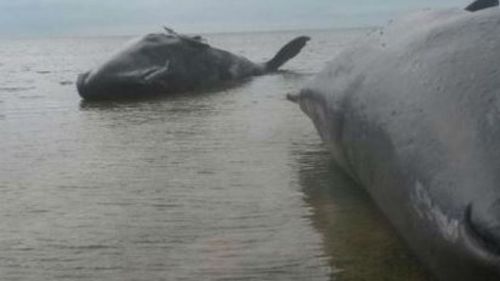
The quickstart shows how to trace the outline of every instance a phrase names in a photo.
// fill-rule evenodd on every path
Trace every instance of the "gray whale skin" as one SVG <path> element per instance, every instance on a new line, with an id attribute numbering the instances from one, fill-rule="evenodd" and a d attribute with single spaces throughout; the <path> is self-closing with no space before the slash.
<path id="1" fill-rule="evenodd" d="M 81 98 L 88 100 L 134 98 L 189 91 L 219 86 L 226 81 L 233 81 L 256 75 L 260 75 L 275 71 L 288 60 L 296 56 L 310 38 L 305 36 L 298 37 L 287 44 L 268 62 L 259 64 L 254 63 L 243 57 L 235 55 L 226 51 L 210 47 L 198 36 L 193 37 L 177 34 L 173 30 L 165 28 L 167 33 L 149 34 L 133 41 L 101 65 L 90 71 L 79 75 L 77 81 L 77 88 Z"/>
<path id="2" fill-rule="evenodd" d="M 500 280 L 500 11 L 496 7 L 471 13 L 458 9 L 436 11 L 426 10 L 390 23 L 384 28 L 373 32 L 337 56 L 295 96 L 290 96 L 312 120 L 322 139 L 341 168 L 365 188 L 405 241 L 426 267 L 440 280 L 461 281 L 485 281 Z"/>

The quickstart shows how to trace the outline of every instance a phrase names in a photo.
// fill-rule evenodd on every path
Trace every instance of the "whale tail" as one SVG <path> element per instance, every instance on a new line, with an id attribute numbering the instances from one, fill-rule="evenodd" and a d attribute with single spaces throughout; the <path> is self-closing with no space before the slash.
<path id="1" fill-rule="evenodd" d="M 302 49 L 311 38 L 306 36 L 301 36 L 294 39 L 281 48 L 275 56 L 269 62 L 265 63 L 265 67 L 266 71 L 270 72 L 275 71 L 289 60 L 295 57 Z"/>

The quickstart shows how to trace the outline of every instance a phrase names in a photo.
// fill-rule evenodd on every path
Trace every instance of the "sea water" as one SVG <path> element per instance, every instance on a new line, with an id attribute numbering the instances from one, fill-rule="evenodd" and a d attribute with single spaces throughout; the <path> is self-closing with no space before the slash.
<path id="1" fill-rule="evenodd" d="M 205 35 L 209 43 L 259 62 L 270 59 L 281 46 L 297 35 L 309 35 L 312 39 L 302 53 L 283 67 L 283 72 L 249 79 L 230 88 L 133 102 L 86 103 L 81 101 L 74 84 L 76 76 L 101 62 L 131 38 L 125 37 L 27 39 L 0 40 L 0 281 L 75 280 L 259 280 L 428 280 L 421 268 L 361 188 L 355 185 L 335 168 L 330 155 L 323 146 L 311 122 L 296 105 L 284 99 L 287 93 L 294 93 L 345 46 L 369 31 L 364 29 L 216 34 Z"/>

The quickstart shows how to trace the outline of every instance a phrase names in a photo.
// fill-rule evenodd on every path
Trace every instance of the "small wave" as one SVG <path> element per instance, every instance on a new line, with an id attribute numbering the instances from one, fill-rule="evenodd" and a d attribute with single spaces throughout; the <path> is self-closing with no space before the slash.
<path id="1" fill-rule="evenodd" d="M 60 81 L 59 84 L 64 86 L 68 85 L 72 85 L 73 83 L 73 81 L 66 80 L 64 81 Z"/>
<path id="2" fill-rule="evenodd" d="M 19 96 L 20 99 L 29 100 L 36 99 L 40 99 L 44 98 L 44 97 L 40 95 L 36 95 L 32 96 L 31 95 L 29 96 Z"/>
<path id="3" fill-rule="evenodd" d="M 109 245 L 93 244 L 89 244 L 91 245 L 51 245 L 55 248 L 61 249 L 80 250 L 97 250 L 114 249 L 118 249 L 118 247 L 117 246 Z"/>
<path id="4" fill-rule="evenodd" d="M 157 203 L 159 204 L 152 204 L 149 206 L 156 208 L 164 209 L 169 208 L 175 208 L 181 206 L 178 204 L 173 203 L 169 204 L 161 204 Z"/>
<path id="5" fill-rule="evenodd" d="M 136 204 L 128 202 L 101 202 L 97 203 L 98 205 L 105 206 L 131 206 L 136 205 Z"/>
<path id="6" fill-rule="evenodd" d="M 39 209 L 32 209 L 34 210 L 29 210 L 28 213 L 36 213 L 34 214 L 39 213 L 37 214 L 43 213 L 47 213 L 51 212 L 49 210 Z"/>
<path id="7" fill-rule="evenodd" d="M 124 268 L 120 266 L 77 266 L 69 269 L 70 270 L 74 270 L 78 271 L 83 270 L 100 271 L 111 270 L 121 270 Z"/>
<path id="8" fill-rule="evenodd" d="M 100 189 L 100 187 L 96 186 L 91 186 L 79 185 L 81 186 L 75 185 L 62 185 L 57 187 L 57 188 L 62 189 Z"/>
<path id="9" fill-rule="evenodd" d="M 34 87 L 0 87 L 0 91 L 11 92 L 17 92 L 31 90 L 36 88 Z"/>
<path id="10" fill-rule="evenodd" d="M 23 252 L 35 251 L 37 249 L 33 247 L 13 247 L 12 250 Z"/>
<path id="11" fill-rule="evenodd" d="M 36 73 L 41 74 L 50 74 L 51 72 L 52 71 L 42 70 L 40 71 L 36 71 Z"/>

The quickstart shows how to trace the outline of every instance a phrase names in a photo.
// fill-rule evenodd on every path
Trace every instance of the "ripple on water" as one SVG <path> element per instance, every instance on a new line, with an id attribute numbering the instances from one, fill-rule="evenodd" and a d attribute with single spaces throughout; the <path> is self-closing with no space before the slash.
<path id="1" fill-rule="evenodd" d="M 26 100 L 33 100 L 46 98 L 44 96 L 35 94 L 36 95 L 22 95 L 18 96 L 19 99 Z"/>
<path id="2" fill-rule="evenodd" d="M 35 89 L 35 87 L 33 86 L 29 87 L 0 87 L 0 91 L 9 92 L 11 93 L 18 92 L 26 91 Z"/>

